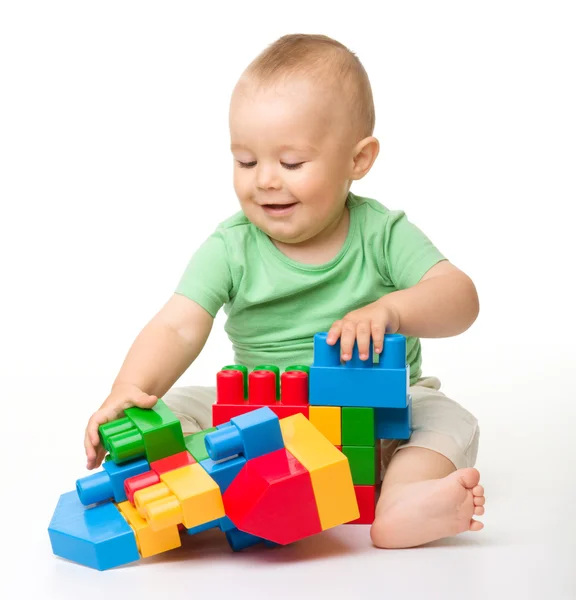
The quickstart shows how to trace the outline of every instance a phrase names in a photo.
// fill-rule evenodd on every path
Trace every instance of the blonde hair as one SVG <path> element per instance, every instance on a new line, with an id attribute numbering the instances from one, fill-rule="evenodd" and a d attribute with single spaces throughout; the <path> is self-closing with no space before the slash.
<path id="1" fill-rule="evenodd" d="M 362 137 L 373 136 L 375 121 L 375 112 L 371 85 L 365 69 L 355 53 L 339 42 L 325 35 L 309 34 L 289 34 L 281 37 L 271 44 L 252 61 L 243 73 L 263 85 L 271 84 L 282 78 L 294 75 L 302 75 L 322 84 L 326 84 L 333 90 L 343 94 L 350 107 L 354 133 Z"/>

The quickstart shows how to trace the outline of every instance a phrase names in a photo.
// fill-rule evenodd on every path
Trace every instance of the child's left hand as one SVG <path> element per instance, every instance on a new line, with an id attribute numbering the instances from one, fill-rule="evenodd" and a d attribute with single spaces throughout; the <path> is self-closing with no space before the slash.
<path id="1" fill-rule="evenodd" d="M 396 333 L 399 328 L 399 317 L 397 309 L 388 302 L 384 302 L 384 297 L 360 309 L 355 310 L 347 314 L 340 320 L 334 322 L 328 333 L 327 344 L 334 345 L 341 337 L 341 359 L 345 361 L 351 360 L 354 344 L 357 338 L 360 359 L 365 360 L 369 358 L 370 338 L 372 337 L 375 353 L 382 353 L 385 333 Z"/>

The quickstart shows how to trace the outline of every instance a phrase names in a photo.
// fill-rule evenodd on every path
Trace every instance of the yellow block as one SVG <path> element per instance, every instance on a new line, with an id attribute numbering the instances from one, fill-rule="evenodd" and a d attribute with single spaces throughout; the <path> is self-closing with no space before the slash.
<path id="1" fill-rule="evenodd" d="M 341 436 L 341 407 L 323 406 L 309 406 L 309 421 L 334 445 L 342 445 Z"/>
<path id="2" fill-rule="evenodd" d="M 161 553 L 181 546 L 181 539 L 177 525 L 171 526 L 159 531 L 154 531 L 151 527 L 140 515 L 137 509 L 127 500 L 116 505 L 125 519 L 133 530 L 136 538 L 138 550 L 143 558 Z"/>
<path id="3" fill-rule="evenodd" d="M 170 490 L 166 484 L 161 482 L 138 490 L 134 493 L 134 504 L 139 513 L 142 518 L 146 518 L 146 506 L 155 501 L 170 496 Z"/>
<path id="4" fill-rule="evenodd" d="M 218 485 L 199 463 L 190 465 L 161 474 L 160 479 L 178 499 L 182 507 L 183 523 L 186 528 L 191 528 L 225 516 L 224 508 L 220 489 Z"/>
<path id="5" fill-rule="evenodd" d="M 280 420 L 282 434 L 286 449 L 310 472 L 315 497 L 321 524 L 323 530 L 357 519 L 360 515 L 353 484 L 350 467 L 347 459 L 329 440 L 324 437 L 304 415 L 297 414 Z"/>
<path id="6" fill-rule="evenodd" d="M 180 524 L 183 520 L 183 515 L 182 508 L 178 499 L 174 494 L 170 495 L 146 504 L 145 507 L 145 519 L 155 531 L 163 530 L 167 527 Z"/>

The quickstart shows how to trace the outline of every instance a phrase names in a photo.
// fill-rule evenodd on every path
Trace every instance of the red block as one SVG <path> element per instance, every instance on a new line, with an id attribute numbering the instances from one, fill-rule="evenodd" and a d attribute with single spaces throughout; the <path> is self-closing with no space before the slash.
<path id="1" fill-rule="evenodd" d="M 354 487 L 360 514 L 359 518 L 346 524 L 372 524 L 375 517 L 376 495 L 376 486 L 372 485 L 355 485 Z"/>
<path id="2" fill-rule="evenodd" d="M 196 463 L 196 461 L 188 451 L 184 451 L 150 463 L 151 469 L 159 475 L 175 469 Z"/>
<path id="3" fill-rule="evenodd" d="M 262 406 L 254 406 L 247 403 L 242 404 L 212 404 L 212 423 L 213 427 L 229 422 L 234 417 L 245 414 Z"/>
<path id="4" fill-rule="evenodd" d="M 128 499 L 134 506 L 134 493 L 139 490 L 150 486 L 160 482 L 160 477 L 155 471 L 151 470 L 126 479 L 124 483 L 124 488 Z"/>
<path id="5" fill-rule="evenodd" d="M 290 405 L 309 405 L 309 396 L 308 373 L 301 371 L 290 371 L 282 373 L 281 378 L 281 399 L 283 404 Z"/>
<path id="6" fill-rule="evenodd" d="M 217 373 L 217 402 L 222 402 L 228 404 L 234 404 L 236 405 L 244 403 L 244 390 L 243 373 L 240 371 L 230 369 L 232 370 L 223 370 Z"/>
<path id="7" fill-rule="evenodd" d="M 289 544 L 322 531 L 311 480 L 310 474 L 304 466 L 285 449 L 280 450 L 258 457 L 247 462 L 223 495 L 223 500 L 226 514 L 240 530 L 279 544 Z"/>
<path id="8" fill-rule="evenodd" d="M 266 370 L 260 370 L 249 373 L 249 402 L 253 405 L 270 405 L 276 403 L 276 377 L 274 372 Z"/>

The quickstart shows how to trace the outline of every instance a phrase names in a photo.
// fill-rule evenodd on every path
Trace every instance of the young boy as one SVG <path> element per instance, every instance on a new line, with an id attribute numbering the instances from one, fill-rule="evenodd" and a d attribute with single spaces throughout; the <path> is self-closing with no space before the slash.
<path id="1" fill-rule="evenodd" d="M 172 387 L 200 353 L 210 333 L 214 317 L 222 305 L 228 317 L 225 328 L 234 348 L 235 362 L 252 368 L 260 364 L 276 364 L 282 369 L 292 364 L 312 364 L 314 332 L 329 331 L 329 343 L 341 342 L 341 360 L 349 360 L 357 341 L 361 360 L 367 359 L 371 337 L 377 354 L 382 351 L 384 332 L 407 335 L 407 356 L 410 367 L 413 431 L 410 441 L 390 445 L 371 538 L 376 546 L 386 548 L 411 547 L 484 526 L 472 517 L 483 514 L 485 498 L 475 465 L 480 431 L 475 417 L 441 392 L 438 378 L 422 376 L 420 338 L 455 336 L 472 326 L 480 308 L 472 279 L 450 263 L 402 211 L 390 211 L 377 201 L 350 193 L 351 184 L 368 174 L 380 150 L 374 135 L 374 106 L 369 78 L 357 57 L 339 42 L 322 35 L 285 35 L 260 54 L 242 74 L 233 92 L 230 107 L 231 150 L 234 156 L 234 188 L 243 210 L 222 223 L 193 255 L 172 297 L 136 338 L 105 402 L 88 423 L 85 440 L 88 469 L 99 466 L 105 454 L 98 440 L 98 425 L 116 418 L 129 406 L 152 407 L 160 396 L 179 418 L 186 434 L 210 427 L 215 388 Z"/>

